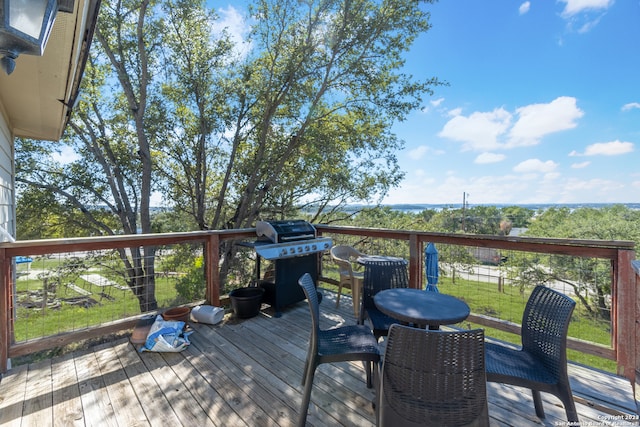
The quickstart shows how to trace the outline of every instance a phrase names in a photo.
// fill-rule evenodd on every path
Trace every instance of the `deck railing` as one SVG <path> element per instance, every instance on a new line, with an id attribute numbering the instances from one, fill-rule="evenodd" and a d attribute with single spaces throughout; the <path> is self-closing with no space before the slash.
<path id="1" fill-rule="evenodd" d="M 574 350 L 615 361 L 618 373 L 634 381 L 638 363 L 637 332 L 636 323 L 639 319 L 640 308 L 635 276 L 631 262 L 635 259 L 634 243 L 626 241 L 609 241 L 518 237 L 438 233 L 318 225 L 317 229 L 325 236 L 334 236 L 334 244 L 342 242 L 359 246 L 366 251 L 384 251 L 388 253 L 395 249 L 386 247 L 388 241 L 405 242 L 408 248 L 410 287 L 423 288 L 424 275 L 423 268 L 424 264 L 423 251 L 428 242 L 458 247 L 490 249 L 500 251 L 514 251 L 535 254 L 555 255 L 600 260 L 606 263 L 610 272 L 611 306 L 611 338 L 610 345 L 602 345 L 569 337 L 568 347 Z M 520 333 L 520 318 L 516 317 L 510 321 L 472 312 L 468 320 L 481 325 L 516 334 Z M 403 252 L 394 254 L 402 256 Z"/>
<path id="2" fill-rule="evenodd" d="M 603 345 L 570 338 L 569 348 L 615 361 L 618 373 L 635 382 L 636 372 L 640 372 L 640 332 L 636 325 L 640 320 L 640 297 L 636 290 L 640 282 L 639 267 L 631 262 L 635 259 L 634 242 L 618 241 L 602 241 L 470 235 L 316 225 L 319 234 L 334 238 L 334 244 L 345 243 L 360 247 L 369 253 L 375 252 L 406 257 L 409 261 L 410 287 L 424 288 L 423 252 L 427 242 L 433 242 L 443 250 L 443 274 L 450 279 L 477 276 L 482 269 L 494 276 L 482 281 L 497 279 L 496 287 L 508 286 L 510 279 L 507 269 L 500 266 L 500 258 L 494 263 L 477 254 L 484 251 L 504 257 L 516 257 L 522 253 L 553 257 L 560 256 L 600 261 L 599 268 L 605 265 L 609 272 L 611 295 L 607 305 L 610 309 L 611 328 L 610 344 Z M 255 229 L 198 232 L 26 241 L 0 244 L 0 263 L 3 272 L 0 286 L 0 372 L 6 372 L 8 359 L 45 349 L 132 328 L 139 316 L 128 317 L 103 324 L 23 342 L 16 342 L 14 328 L 16 308 L 15 304 L 16 258 L 84 251 L 102 251 L 112 249 L 197 243 L 203 245 L 204 271 L 206 286 L 206 298 L 212 305 L 219 305 L 222 297 L 220 290 L 224 288 L 219 272 L 222 242 L 243 239 L 249 240 L 255 238 Z M 468 321 L 512 333 L 519 333 L 519 317 L 497 319 L 489 313 L 473 312 Z M 493 264 L 466 270 L 458 267 L 446 255 L 462 248 L 483 260 L 482 264 Z M 335 282 L 331 272 L 334 267 L 329 257 L 324 256 L 320 280 L 330 283 Z"/>
<path id="3" fill-rule="evenodd" d="M 131 329 L 145 312 L 135 316 L 128 316 L 105 323 L 84 328 L 31 340 L 16 342 L 15 326 L 17 318 L 16 277 L 16 260 L 20 257 L 35 258 L 39 256 L 47 257 L 57 254 L 69 254 L 118 249 L 129 250 L 142 247 L 161 247 L 166 245 L 199 244 L 203 246 L 202 254 L 204 259 L 204 277 L 206 286 L 205 299 L 215 305 L 220 305 L 220 291 L 219 258 L 221 242 L 255 237 L 255 229 L 238 230 L 113 236 L 100 237 L 22 241 L 0 244 L 0 264 L 2 271 L 2 279 L 0 285 L 0 373 L 6 372 L 9 358 L 21 356 L 124 330 Z"/>

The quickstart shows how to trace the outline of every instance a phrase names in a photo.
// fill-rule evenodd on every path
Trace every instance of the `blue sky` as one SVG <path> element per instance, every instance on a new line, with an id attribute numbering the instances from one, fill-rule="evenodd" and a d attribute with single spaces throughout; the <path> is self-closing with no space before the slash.
<path id="1" fill-rule="evenodd" d="M 470 204 L 525 203 L 640 202 L 640 83 L 640 2 L 633 0 L 508 1 L 444 0 L 429 6 L 433 28 L 418 40 L 407 57 L 406 70 L 417 77 L 434 76 L 449 82 L 449 87 L 438 87 L 423 109 L 395 127 L 395 131 L 406 143 L 406 149 L 397 154 L 406 177 L 400 188 L 394 189 L 384 201 L 388 203 L 461 203 L 464 191 Z"/>
<path id="2" fill-rule="evenodd" d="M 464 192 L 471 204 L 570 203 L 640 203 L 640 0 L 537 0 L 525 1 L 503 0 L 442 0 L 426 7 L 430 11 L 432 28 L 418 39 L 406 56 L 405 72 L 420 78 L 435 76 L 449 83 L 448 87 L 437 87 L 422 109 L 394 127 L 395 132 L 407 146 L 396 155 L 407 176 L 399 188 L 393 188 L 383 203 L 411 203 L 446 204 L 461 203 Z M 242 27 L 240 12 L 226 1 L 215 0 L 224 27 Z"/>

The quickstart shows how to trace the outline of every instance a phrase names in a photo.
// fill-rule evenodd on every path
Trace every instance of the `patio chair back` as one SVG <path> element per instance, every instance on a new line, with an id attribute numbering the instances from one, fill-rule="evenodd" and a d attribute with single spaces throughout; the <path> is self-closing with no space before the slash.
<path id="1" fill-rule="evenodd" d="M 379 427 L 456 426 L 489 426 L 484 356 L 484 334 L 483 329 L 454 331 L 450 332 L 426 330 L 395 324 L 389 329 L 381 376 L 379 410 Z"/>
<path id="2" fill-rule="evenodd" d="M 358 319 L 358 323 L 363 324 L 367 317 L 371 324 L 374 335 L 378 338 L 386 336 L 391 325 L 398 321 L 380 312 L 375 305 L 374 296 L 379 292 L 386 289 L 397 288 L 405 288 L 409 287 L 409 281 L 407 269 L 405 263 L 394 261 L 381 260 L 371 263 L 367 263 L 364 274 L 362 294 L 362 305 Z"/>
<path id="3" fill-rule="evenodd" d="M 496 382 L 531 388 L 537 417 L 545 418 L 540 392 L 548 392 L 558 397 L 564 405 L 568 420 L 575 426 L 579 422 L 572 394 L 567 372 L 566 344 L 568 329 L 575 302 L 565 295 L 550 288 L 540 285 L 535 287 L 527 303 L 523 314 L 521 331 L 522 343 L 521 349 L 515 349 L 495 343 L 486 343 L 487 371 L 487 381 Z"/>
<path id="4" fill-rule="evenodd" d="M 364 254 L 351 246 L 343 245 L 336 245 L 331 248 L 330 253 L 333 261 L 338 265 L 339 271 L 339 283 L 338 292 L 336 300 L 336 307 L 339 307 L 340 299 L 343 287 L 348 287 L 351 291 L 355 317 L 357 318 L 359 313 L 360 307 L 361 290 L 363 281 L 363 272 L 354 272 L 352 262 Z"/>
<path id="5" fill-rule="evenodd" d="M 567 371 L 566 340 L 571 316 L 575 306 L 575 302 L 566 296 L 550 288 L 542 286 L 537 286 L 529 298 L 523 314 L 522 331 L 522 344 L 523 350 L 532 355 L 543 364 L 554 377 L 558 378 Z"/>
<path id="6" fill-rule="evenodd" d="M 367 387 L 371 388 L 373 383 L 372 372 L 374 376 L 380 359 L 380 355 L 377 341 L 369 328 L 363 325 L 347 325 L 325 330 L 320 329 L 320 315 L 318 294 L 312 278 L 310 274 L 305 273 L 298 281 L 306 296 L 311 314 L 311 329 L 309 347 L 302 380 L 304 388 L 302 403 L 297 426 L 305 426 L 315 372 L 316 368 L 321 364 L 326 363 L 353 361 L 363 361 L 365 366 Z"/>

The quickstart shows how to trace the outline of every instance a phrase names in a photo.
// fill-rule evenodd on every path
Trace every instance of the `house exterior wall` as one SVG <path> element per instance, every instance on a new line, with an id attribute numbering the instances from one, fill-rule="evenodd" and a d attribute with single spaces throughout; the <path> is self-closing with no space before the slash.
<path id="1" fill-rule="evenodd" d="M 15 235 L 16 225 L 15 216 L 15 181 L 14 148 L 13 137 L 7 123 L 5 114 L 0 114 L 0 228 L 0 242 L 10 241 Z M 6 235 L 2 230 L 6 230 L 11 236 Z"/>

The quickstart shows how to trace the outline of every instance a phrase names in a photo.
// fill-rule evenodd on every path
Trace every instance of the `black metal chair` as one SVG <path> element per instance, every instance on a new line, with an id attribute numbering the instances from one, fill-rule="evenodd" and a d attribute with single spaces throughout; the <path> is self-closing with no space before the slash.
<path id="1" fill-rule="evenodd" d="M 358 323 L 363 324 L 368 317 L 374 335 L 377 339 L 387 335 L 389 329 L 392 324 L 398 323 L 398 320 L 384 314 L 376 308 L 373 297 L 382 290 L 393 288 L 407 288 L 409 284 L 406 262 L 403 259 L 391 260 L 381 257 L 381 260 L 370 260 L 365 264 L 365 268 L 362 293 L 362 303 Z"/>
<path id="2" fill-rule="evenodd" d="M 378 410 L 378 423 L 379 427 L 458 426 L 489 426 L 484 354 L 484 333 L 483 329 L 454 331 L 450 332 L 426 330 L 395 324 L 389 329 L 380 378 Z"/>
<path id="3" fill-rule="evenodd" d="M 304 292 L 310 307 L 312 324 L 308 354 L 306 360 L 302 382 L 304 389 L 302 404 L 297 426 L 305 426 L 315 372 L 316 368 L 321 364 L 326 363 L 353 361 L 363 361 L 366 367 L 367 377 L 367 387 L 372 388 L 371 366 L 377 367 L 380 359 L 380 355 L 377 341 L 369 328 L 363 325 L 347 325 L 325 330 L 320 329 L 319 322 L 320 313 L 319 309 L 318 296 L 312 277 L 308 274 L 304 274 L 298 281 Z"/>
<path id="4" fill-rule="evenodd" d="M 572 299 L 552 289 L 542 286 L 536 286 L 527 302 L 522 321 L 522 345 L 519 350 L 498 344 L 486 343 L 487 380 L 524 387 L 531 389 L 537 416 L 543 420 L 545 416 L 540 392 L 548 392 L 558 397 L 564 405 L 568 421 L 575 426 L 579 421 L 567 373 L 566 343 L 568 327 L 575 303 Z"/>

